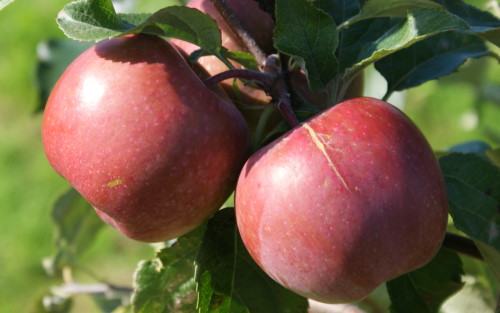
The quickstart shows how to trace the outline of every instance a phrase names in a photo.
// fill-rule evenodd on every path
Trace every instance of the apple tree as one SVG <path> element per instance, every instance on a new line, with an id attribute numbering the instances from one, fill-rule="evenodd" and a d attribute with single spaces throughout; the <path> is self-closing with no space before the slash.
<path id="1" fill-rule="evenodd" d="M 432 147 L 408 114 L 412 111 L 395 97 L 458 72 L 472 85 L 476 79 L 463 64 L 489 59 L 488 66 L 497 66 L 500 41 L 500 7 L 495 0 L 480 8 L 462 0 L 208 0 L 174 1 L 149 13 L 130 11 L 136 1 L 78 0 L 66 4 L 55 19 L 68 40 L 45 42 L 46 55 L 39 63 L 40 111 L 44 111 L 43 142 L 48 161 L 73 187 L 58 198 L 53 207 L 57 253 L 43 262 L 48 273 L 62 278 L 38 306 L 39 312 L 71 312 L 74 298 L 83 293 L 91 295 L 101 312 L 323 312 L 472 312 L 468 306 L 453 311 L 447 303 L 455 297 L 481 304 L 481 312 L 498 312 L 500 269 L 500 131 L 495 126 L 500 114 L 489 107 L 477 107 L 492 126 L 486 129 L 488 141 L 467 141 L 445 149 Z M 155 257 L 138 263 L 133 286 L 117 286 L 109 282 L 77 283 L 64 275 L 97 238 L 103 220 L 131 239 L 154 244 Z M 448 119 L 455 118 L 453 96 L 438 103 Z M 365 97 L 374 73 L 379 74 L 377 96 Z M 498 85 L 480 90 L 498 106 Z M 467 292 L 471 281 L 480 281 L 473 291 Z M 0 9 L 12 2 L 0 0 Z"/>

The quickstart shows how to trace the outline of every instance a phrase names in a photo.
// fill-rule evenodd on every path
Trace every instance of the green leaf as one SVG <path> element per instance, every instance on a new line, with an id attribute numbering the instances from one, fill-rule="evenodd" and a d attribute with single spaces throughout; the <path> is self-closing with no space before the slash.
<path id="1" fill-rule="evenodd" d="M 483 11 L 471 5 L 467 4 L 461 0 L 437 0 L 436 2 L 440 3 L 444 7 L 451 13 L 461 18 L 469 24 L 471 28 L 471 33 L 479 34 L 484 38 L 490 41 L 500 47 L 500 19 L 496 17 L 492 14 L 486 11 Z"/>
<path id="2" fill-rule="evenodd" d="M 381 17 L 406 17 L 409 10 L 426 8 L 431 9 L 443 9 L 440 5 L 430 0 L 368 0 L 363 5 L 359 14 L 355 16 L 342 25 L 347 28 L 347 26 L 366 19 Z"/>
<path id="3" fill-rule="evenodd" d="M 331 16 L 325 12 L 314 7 L 310 2 L 301 0 L 276 0 L 276 26 L 274 35 L 275 45 L 278 50 L 286 54 L 296 57 L 298 62 L 307 74 L 309 86 L 314 90 L 319 90 L 324 89 L 329 81 L 334 77 L 337 72 L 338 64 L 336 59 L 334 53 L 338 45 L 338 34 L 335 22 Z"/>
<path id="4" fill-rule="evenodd" d="M 459 290 L 463 285 L 461 278 L 463 274 L 462 263 L 460 257 L 455 253 L 446 249 L 441 249 L 435 257 L 426 265 L 418 269 L 397 278 L 386 283 L 387 288 L 391 301 L 391 313 L 437 313 L 444 300 Z"/>
<path id="5" fill-rule="evenodd" d="M 491 146 L 483 141 L 477 140 L 473 140 L 465 142 L 464 142 L 451 147 L 449 150 L 451 152 L 468 153 L 472 153 L 485 157 L 487 157 L 487 153 L 491 150 Z"/>
<path id="6" fill-rule="evenodd" d="M 37 87 L 39 95 L 39 103 L 37 109 L 39 112 L 43 110 L 49 95 L 53 87 L 63 72 L 74 59 L 86 49 L 90 47 L 90 43 L 80 42 L 72 40 L 60 40 L 52 39 L 39 43 L 37 49 L 38 64 L 36 69 Z"/>
<path id="7" fill-rule="evenodd" d="M 182 6 L 171 6 L 160 10 L 152 15 L 141 24 L 128 31 L 127 33 L 137 33 L 141 32 L 180 39 L 194 44 L 214 55 L 221 56 L 220 52 L 222 43 L 220 31 L 215 21 L 209 16 L 195 9 Z"/>
<path id="8" fill-rule="evenodd" d="M 0 0 L 0 10 L 1 10 L 6 7 L 6 6 L 14 1 L 15 0 Z"/>
<path id="9" fill-rule="evenodd" d="M 75 190 L 71 189 L 60 197 L 55 203 L 52 212 L 52 218 L 56 227 L 56 245 L 58 250 L 55 256 L 44 261 L 45 266 L 47 271 L 52 274 L 56 272 L 66 265 L 73 265 L 77 257 L 79 256 L 94 243 L 100 229 L 105 225 L 94 211 L 88 202 Z"/>
<path id="10" fill-rule="evenodd" d="M 490 245 L 500 252 L 500 168 L 492 164 L 487 160 L 480 156 L 473 154 L 467 154 L 453 153 L 440 159 L 441 167 L 444 175 L 450 208 L 450 213 L 457 228 L 471 237 Z"/>
<path id="11" fill-rule="evenodd" d="M 196 296 L 194 278 L 194 261 L 203 235 L 205 230 L 204 224 L 191 232 L 175 240 L 169 242 L 169 246 L 159 251 L 154 259 L 140 262 L 135 273 L 134 292 L 132 299 L 132 304 L 134 312 L 138 313 L 161 312 L 187 312 L 195 312 Z"/>
<path id="12" fill-rule="evenodd" d="M 454 30 L 461 31 L 465 31 L 470 30 L 469 26 L 462 20 L 454 15 L 442 10 L 428 9 L 416 9 L 408 12 L 407 18 L 390 28 L 383 27 L 384 33 L 375 40 L 372 39 L 374 35 L 368 35 L 367 40 L 363 40 L 364 47 L 360 49 L 357 57 L 356 64 L 348 71 L 356 71 L 393 53 L 408 47 L 422 40 L 442 32 Z M 382 21 L 376 22 L 372 25 L 386 24 L 386 26 L 390 25 L 393 20 L 382 19 Z"/>
<path id="13" fill-rule="evenodd" d="M 346 20 L 358 14 L 360 10 L 360 5 L 358 0 L 317 0 L 313 2 L 316 7 L 330 14 L 334 18 L 336 23 L 339 25 Z"/>
<path id="14" fill-rule="evenodd" d="M 499 252 L 492 247 L 483 243 L 479 241 L 475 240 L 475 243 L 484 259 L 487 264 L 498 282 L 500 282 L 500 252 Z"/>
<path id="15" fill-rule="evenodd" d="M 240 64 L 246 69 L 255 70 L 259 70 L 257 63 L 254 56 L 250 54 L 245 52 L 235 51 L 230 51 L 224 48 L 223 50 L 222 48 L 222 53 L 225 57 L 234 61 L 235 61 Z"/>
<path id="16" fill-rule="evenodd" d="M 77 40 L 86 41 L 99 40 L 112 37 L 120 34 L 132 28 L 129 24 L 123 21 L 116 13 L 111 0 L 78 0 L 67 4 L 59 14 L 56 20 L 59 26 L 68 37 Z"/>
<path id="17" fill-rule="evenodd" d="M 268 313 L 300 313 L 307 312 L 308 303 L 306 299 L 293 293 L 275 282 L 266 274 L 259 267 L 253 260 L 245 248 L 238 233 L 233 208 L 228 208 L 220 211 L 210 220 L 196 262 L 197 266 L 196 277 L 198 286 L 197 290 L 199 298 L 199 313 L 225 312 Z"/>
<path id="18" fill-rule="evenodd" d="M 36 300 L 35 305 L 30 309 L 29 313 L 71 313 L 73 306 L 73 299 L 71 298 L 56 295 L 49 293 L 47 293 L 40 298 Z"/>
<path id="19" fill-rule="evenodd" d="M 384 77 L 388 84 L 386 98 L 394 91 L 398 91 L 419 85 L 429 80 L 437 78 L 451 73 L 455 71 L 469 58 L 476 58 L 487 55 L 491 53 L 486 46 L 481 38 L 475 36 L 462 34 L 454 32 L 445 32 L 425 39 L 409 47 L 394 53 L 382 59 L 375 63 L 375 67 Z"/>

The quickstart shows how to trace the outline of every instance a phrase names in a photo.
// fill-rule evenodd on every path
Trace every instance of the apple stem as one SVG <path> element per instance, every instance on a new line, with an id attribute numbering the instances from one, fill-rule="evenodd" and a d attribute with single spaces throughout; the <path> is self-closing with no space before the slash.
<path id="1" fill-rule="evenodd" d="M 232 69 L 220 73 L 213 76 L 205 80 L 205 84 L 209 86 L 216 84 L 228 79 L 234 78 L 238 78 L 254 82 L 260 86 L 260 87 L 264 88 L 266 92 L 270 92 L 271 89 L 275 83 L 277 77 L 270 72 L 260 72 L 251 70 L 239 69 Z"/>
<path id="2" fill-rule="evenodd" d="M 443 247 L 453 250 L 457 252 L 480 260 L 484 260 L 484 259 L 479 250 L 472 240 L 468 238 L 458 235 L 451 233 L 446 233 L 445 238 L 443 243 Z"/>
<path id="3" fill-rule="evenodd" d="M 283 117 L 289 124 L 292 128 L 298 125 L 299 122 L 292 108 L 290 94 L 288 91 L 287 85 L 280 70 L 275 57 L 270 56 L 264 65 L 265 72 L 261 72 L 250 70 L 238 69 L 234 69 L 219 73 L 205 80 L 205 85 L 210 86 L 228 79 L 235 78 L 245 79 L 258 85 L 268 94 L 272 97 Z"/>
<path id="4" fill-rule="evenodd" d="M 214 6 L 236 36 L 247 52 L 251 53 L 255 58 L 258 64 L 261 66 L 265 63 L 266 59 L 266 54 L 259 46 L 255 40 L 245 28 L 240 20 L 226 0 L 209 0 Z"/>

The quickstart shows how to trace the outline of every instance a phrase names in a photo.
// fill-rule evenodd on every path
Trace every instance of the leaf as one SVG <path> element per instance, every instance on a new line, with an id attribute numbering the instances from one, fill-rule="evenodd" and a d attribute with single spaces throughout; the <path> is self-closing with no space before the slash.
<path id="1" fill-rule="evenodd" d="M 223 50 L 222 48 L 222 54 L 227 58 L 237 62 L 238 63 L 242 65 L 245 69 L 258 70 L 258 66 L 254 56 L 250 54 L 245 52 L 235 51 L 230 51 L 224 48 Z"/>
<path id="2" fill-rule="evenodd" d="M 346 20 L 358 14 L 360 10 L 360 4 L 358 0 L 314 0 L 314 5 L 318 8 L 330 14 L 334 18 L 336 23 L 339 25 Z"/>
<path id="3" fill-rule="evenodd" d="M 96 41 L 117 36 L 140 33 L 144 33 L 180 39 L 197 45 L 205 51 L 218 57 L 226 64 L 230 64 L 221 52 L 222 39 L 220 31 L 215 21 L 209 16 L 196 9 L 183 6 L 172 6 L 161 9 L 153 14 L 117 14 L 110 0 L 79 0 L 67 4 L 60 13 L 57 19 L 59 26 L 67 36 L 75 40 L 88 41 Z"/>
<path id="4" fill-rule="evenodd" d="M 440 164 L 444 175 L 450 208 L 450 213 L 457 228 L 471 237 L 492 246 L 500 252 L 500 169 L 482 157 L 474 154 L 467 154 L 453 153 L 440 159 Z"/>
<path id="5" fill-rule="evenodd" d="M 309 86 L 314 90 L 320 90 L 325 88 L 327 84 L 335 75 L 337 71 L 338 64 L 334 54 L 338 44 L 338 34 L 335 22 L 331 16 L 323 11 L 312 6 L 310 2 L 301 0 L 276 0 L 276 25 L 274 37 L 275 45 L 278 50 L 286 54 L 296 57 L 298 62 L 307 74 Z"/>
<path id="6" fill-rule="evenodd" d="M 1 10 L 14 1 L 15 0 L 0 0 L 0 10 Z"/>
<path id="7" fill-rule="evenodd" d="M 56 227 L 56 245 L 58 249 L 56 255 L 51 258 L 44 260 L 44 264 L 47 271 L 52 274 L 56 272 L 66 265 L 72 265 L 75 259 L 79 256 L 94 243 L 100 229 L 105 225 L 94 211 L 88 202 L 75 190 L 71 189 L 60 197 L 55 203 L 52 212 L 52 218 Z"/>
<path id="8" fill-rule="evenodd" d="M 30 309 L 29 313 L 71 313 L 73 306 L 73 299 L 65 297 L 52 294 L 48 292 L 48 293 L 44 295 L 40 298 L 36 300 L 35 305 Z"/>
<path id="9" fill-rule="evenodd" d="M 169 246 L 159 251 L 154 259 L 140 262 L 134 276 L 134 293 L 131 300 L 134 312 L 138 313 L 161 312 L 176 312 L 180 313 L 185 312 L 194 312 L 196 303 L 196 297 L 194 279 L 194 261 L 203 235 L 205 230 L 204 224 L 191 232 L 171 242 Z"/>
<path id="10" fill-rule="evenodd" d="M 486 11 L 483 11 L 471 5 L 467 4 L 461 0 L 435 0 L 439 3 L 451 13 L 461 18 L 469 24 L 471 28 L 471 33 L 479 34 L 496 45 L 500 47 L 500 19 L 496 17 L 492 14 Z"/>
<path id="11" fill-rule="evenodd" d="M 500 252 L 499 252 L 492 247 L 483 243 L 479 241 L 475 240 L 475 243 L 484 259 L 487 264 L 498 282 L 500 282 Z"/>
<path id="12" fill-rule="evenodd" d="M 429 80 L 438 78 L 456 71 L 468 58 L 476 58 L 487 55 L 491 53 L 486 46 L 481 38 L 475 36 L 462 34 L 454 32 L 445 32 L 425 39 L 409 47 L 391 54 L 375 63 L 375 67 L 384 77 L 388 84 L 386 98 L 394 91 L 398 91 L 417 86 Z"/>
<path id="13" fill-rule="evenodd" d="M 36 109 L 39 112 L 43 110 L 49 95 L 53 87 L 63 72 L 72 61 L 87 48 L 90 47 L 90 43 L 85 43 L 72 40 L 61 40 L 51 39 L 38 44 L 37 51 L 38 62 L 36 70 L 37 86 L 39 97 L 39 103 Z"/>
<path id="14" fill-rule="evenodd" d="M 68 4 L 59 13 L 56 20 L 62 31 L 70 38 L 77 40 L 86 41 L 99 40 L 112 37 L 120 34 L 133 27 L 119 18 L 115 11 L 111 0 L 79 0 Z"/>
<path id="15" fill-rule="evenodd" d="M 194 44 L 214 55 L 221 56 L 220 52 L 222 43 L 221 34 L 216 22 L 209 16 L 196 9 L 182 6 L 171 6 L 162 9 L 153 14 L 141 24 L 128 31 L 127 33 L 137 33 L 142 32 L 162 36 L 180 39 Z"/>
<path id="16" fill-rule="evenodd" d="M 487 157 L 487 153 L 491 150 L 491 146 L 483 141 L 477 140 L 471 140 L 473 141 L 468 141 L 451 147 L 449 150 L 451 152 L 468 153 L 472 153 L 476 154 L 480 156 Z"/>
<path id="17" fill-rule="evenodd" d="M 462 262 L 459 256 L 455 253 L 446 249 L 441 249 L 438 253 L 427 265 L 399 277 L 386 283 L 387 288 L 391 301 L 391 313 L 437 313 L 444 300 L 459 290 L 463 285 L 460 277 L 463 275 Z"/>
<path id="18" fill-rule="evenodd" d="M 468 25 L 459 18 L 443 10 L 427 9 L 416 9 L 408 12 L 407 19 L 395 25 L 391 28 L 384 27 L 385 32 L 376 40 L 363 41 L 366 45 L 360 50 L 355 65 L 348 71 L 355 71 L 381 59 L 397 51 L 401 50 L 429 37 L 445 31 L 458 30 L 465 31 L 470 29 Z M 376 25 L 381 23 L 390 25 L 393 20 L 385 20 L 375 24 Z M 366 38 L 371 38 L 374 36 L 370 36 Z"/>
<path id="19" fill-rule="evenodd" d="M 406 17 L 409 10 L 418 9 L 443 9 L 440 5 L 430 0 L 369 0 L 364 2 L 358 15 L 355 16 L 346 22 L 343 26 L 351 25 L 362 20 L 379 17 Z"/>
<path id="20" fill-rule="evenodd" d="M 196 260 L 197 268 L 196 272 L 197 290 L 199 298 L 199 313 L 215 312 L 222 313 L 227 312 L 268 313 L 298 313 L 307 312 L 308 303 L 306 299 L 291 292 L 274 281 L 266 274 L 261 269 L 253 260 L 245 248 L 237 231 L 234 209 L 228 208 L 220 211 L 209 221 L 206 233 Z"/>

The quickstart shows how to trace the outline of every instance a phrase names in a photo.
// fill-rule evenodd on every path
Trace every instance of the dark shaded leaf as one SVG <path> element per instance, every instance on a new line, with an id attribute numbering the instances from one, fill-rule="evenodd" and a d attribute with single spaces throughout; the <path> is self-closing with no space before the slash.
<path id="1" fill-rule="evenodd" d="M 500 168 L 492 164 L 483 157 L 473 154 L 467 154 L 454 153 L 440 158 L 440 164 L 444 175 L 450 208 L 450 213 L 457 228 L 471 237 L 490 245 L 500 252 Z"/>
<path id="2" fill-rule="evenodd" d="M 388 85 L 387 94 L 385 98 L 393 92 L 417 86 L 429 80 L 437 78 L 451 73 L 455 71 L 469 58 L 476 58 L 487 55 L 491 53 L 486 46 L 483 40 L 477 36 L 461 34 L 454 32 L 445 32 L 425 39 L 409 47 L 394 53 L 382 59 L 375 63 L 375 67 L 384 77 L 387 81 Z"/>
<path id="3" fill-rule="evenodd" d="M 346 20 L 358 14 L 360 10 L 361 5 L 358 0 L 318 0 L 314 1 L 314 5 L 318 8 L 330 14 L 334 18 L 337 25 L 339 25 Z"/>
<path id="4" fill-rule="evenodd" d="M 320 90 L 325 88 L 327 83 L 334 77 L 337 72 L 338 65 L 334 54 L 338 44 L 338 34 L 335 22 L 331 16 L 323 11 L 316 8 L 310 2 L 301 0 L 276 0 L 276 17 L 277 21 L 274 35 L 275 45 L 278 50 L 286 54 L 296 57 L 297 61 L 307 74 L 309 86 L 314 90 Z"/>
<path id="5" fill-rule="evenodd" d="M 435 0 L 439 3 L 451 13 L 461 18 L 469 24 L 471 28 L 471 33 L 479 34 L 484 38 L 490 41 L 500 47 L 500 19 L 496 17 L 492 14 L 486 11 L 481 10 L 460 0 Z"/>
<path id="6" fill-rule="evenodd" d="M 308 303 L 306 299 L 293 293 L 275 282 L 261 270 L 248 253 L 242 242 L 237 230 L 234 211 L 232 207 L 218 212 L 209 222 L 205 236 L 196 261 L 197 265 L 196 278 L 198 286 L 199 306 L 199 312 L 215 312 L 282 313 L 302 313 L 307 312 Z"/>
<path id="7" fill-rule="evenodd" d="M 459 290 L 463 285 L 461 278 L 463 274 L 462 263 L 460 257 L 455 253 L 446 249 L 441 249 L 435 257 L 426 265 L 418 269 L 385 283 L 391 299 L 391 313 L 437 313 L 444 300 Z"/>

